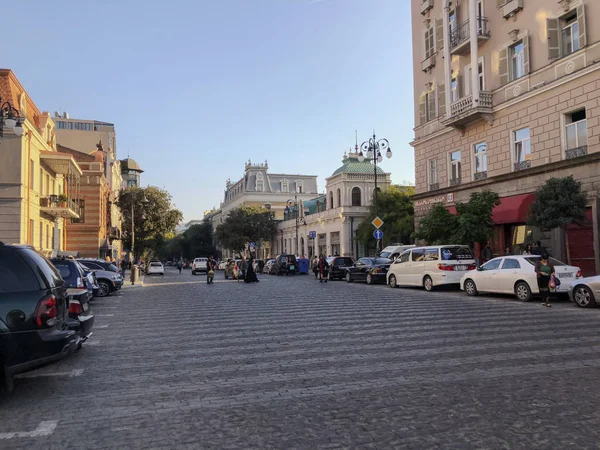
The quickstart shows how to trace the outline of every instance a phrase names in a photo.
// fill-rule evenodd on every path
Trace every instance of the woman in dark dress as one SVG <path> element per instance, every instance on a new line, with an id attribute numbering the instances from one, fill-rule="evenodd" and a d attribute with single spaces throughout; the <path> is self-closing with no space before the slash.
<path id="1" fill-rule="evenodd" d="M 253 263 L 253 258 L 250 258 L 247 265 L 246 274 L 244 278 L 244 282 L 249 283 L 253 282 L 257 282 L 259 281 L 254 270 Z"/>

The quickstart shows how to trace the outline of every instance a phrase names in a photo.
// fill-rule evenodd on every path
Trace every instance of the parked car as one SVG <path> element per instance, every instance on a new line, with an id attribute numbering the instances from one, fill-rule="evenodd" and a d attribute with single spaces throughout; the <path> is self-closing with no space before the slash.
<path id="1" fill-rule="evenodd" d="M 392 262 L 390 259 L 378 257 L 365 257 L 358 259 L 352 266 L 345 268 L 345 278 L 347 282 L 359 281 L 363 281 L 368 284 L 381 283 L 385 283 L 386 279 L 386 275 Z"/>
<path id="2" fill-rule="evenodd" d="M 254 261 L 253 266 L 255 273 L 263 273 L 263 270 L 265 265 L 265 261 L 261 259 L 257 259 L 255 260 Z"/>
<path id="3" fill-rule="evenodd" d="M 8 391 L 12 390 L 14 376 L 57 361 L 76 350 L 78 342 L 77 334 L 66 326 L 66 284 L 57 269 L 44 257 L 28 246 L 5 245 L 0 243 L 0 376 Z"/>
<path id="4" fill-rule="evenodd" d="M 89 260 L 77 260 L 81 265 L 94 273 L 98 287 L 97 297 L 104 297 L 118 290 L 122 287 L 124 280 L 117 268 L 113 265 L 110 263 L 107 265 L 102 265 L 95 261 Z M 104 268 L 109 267 L 114 266 L 115 270 L 108 270 Z"/>
<path id="5" fill-rule="evenodd" d="M 440 246 L 415 247 L 405 251 L 395 260 L 387 274 L 387 284 L 393 288 L 401 286 L 421 286 L 429 292 L 437 286 L 446 285 L 459 285 L 462 276 L 469 271 L 476 268 L 476 263 L 469 247 L 458 245 L 444 245 Z"/>
<path id="6" fill-rule="evenodd" d="M 263 269 L 263 273 L 268 274 L 275 274 L 275 259 L 271 259 L 266 262 L 264 267 Z"/>
<path id="7" fill-rule="evenodd" d="M 379 255 L 379 256 L 383 258 L 387 258 L 393 261 L 401 254 L 405 251 L 411 248 L 415 248 L 415 245 L 393 244 L 384 248 Z"/>
<path id="8" fill-rule="evenodd" d="M 529 255 L 525 256 L 513 255 L 492 259 L 476 269 L 464 274 L 460 281 L 461 290 L 466 291 L 468 295 L 474 296 L 481 292 L 512 294 L 522 301 L 529 301 L 533 295 L 539 294 L 535 269 L 536 262 L 540 259 L 540 255 Z M 555 266 L 555 276 L 561 280 L 561 283 L 554 292 L 568 294 L 570 283 L 582 277 L 581 271 L 578 267 L 567 265 L 553 258 L 549 258 L 549 262 Z"/>
<path id="9" fill-rule="evenodd" d="M 164 267 L 162 263 L 157 261 L 154 261 L 150 262 L 145 272 L 149 275 L 156 274 L 164 276 L 165 270 L 164 272 Z"/>
<path id="10" fill-rule="evenodd" d="M 120 269 L 114 263 L 106 261 L 100 259 L 84 258 L 79 258 L 81 259 L 76 259 L 77 261 L 93 270 L 103 270 L 118 273 L 120 273 Z"/>
<path id="11" fill-rule="evenodd" d="M 68 288 L 76 289 L 84 291 L 87 291 L 89 297 L 89 301 L 93 296 L 93 275 L 90 276 L 91 273 L 86 274 L 84 268 L 76 261 L 71 259 L 53 258 L 49 261 L 55 266 L 63 280 L 66 282 Z M 91 280 L 87 277 L 91 276 Z"/>
<path id="12" fill-rule="evenodd" d="M 220 261 L 218 265 L 218 270 L 225 270 L 226 266 L 228 262 L 229 261 L 223 260 L 225 261 Z"/>
<path id="13" fill-rule="evenodd" d="M 329 280 L 343 280 L 346 275 L 346 269 L 354 265 L 354 259 L 350 257 L 342 257 L 339 256 L 335 257 L 328 257 L 327 261 L 329 265 Z"/>
<path id="14" fill-rule="evenodd" d="M 275 268 L 274 270 L 276 275 L 295 275 L 298 271 L 298 266 L 297 261 L 295 255 L 287 254 L 282 255 L 278 255 L 275 260 Z"/>
<path id="15" fill-rule="evenodd" d="M 90 338 L 93 332 L 91 331 L 94 323 L 94 316 L 91 309 L 89 301 L 82 291 L 83 290 L 67 289 L 68 315 L 67 323 L 70 329 L 76 332 L 76 333 L 79 338 L 77 348 L 80 349 L 83 343 Z"/>
<path id="16" fill-rule="evenodd" d="M 568 293 L 570 298 L 577 306 L 584 307 L 592 307 L 597 306 L 597 299 L 600 299 L 600 276 L 594 276 L 590 277 L 580 278 L 569 284 Z"/>
<path id="17" fill-rule="evenodd" d="M 196 273 L 201 272 L 207 273 L 207 266 L 208 258 L 195 258 L 192 265 L 192 275 L 196 275 Z"/>

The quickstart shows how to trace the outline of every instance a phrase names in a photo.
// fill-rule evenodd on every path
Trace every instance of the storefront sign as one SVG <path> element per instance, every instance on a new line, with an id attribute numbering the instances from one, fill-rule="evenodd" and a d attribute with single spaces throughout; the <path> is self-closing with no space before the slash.
<path id="1" fill-rule="evenodd" d="M 450 194 L 441 195 L 434 197 L 429 198 L 415 201 L 414 204 L 414 208 L 415 212 L 421 212 L 428 211 L 433 205 L 437 203 L 441 203 L 445 204 L 454 202 L 454 193 L 448 193 Z"/>

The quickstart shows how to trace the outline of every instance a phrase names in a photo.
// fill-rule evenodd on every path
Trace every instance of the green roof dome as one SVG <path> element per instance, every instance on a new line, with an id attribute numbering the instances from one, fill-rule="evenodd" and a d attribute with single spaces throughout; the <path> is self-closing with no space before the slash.
<path id="1" fill-rule="evenodd" d="M 350 154 L 344 158 L 343 165 L 336 170 L 332 175 L 333 176 L 343 173 L 364 174 L 374 174 L 374 168 L 372 164 L 367 160 L 360 162 L 356 154 Z M 377 175 L 384 175 L 385 173 L 383 169 L 379 166 L 377 166 Z"/>

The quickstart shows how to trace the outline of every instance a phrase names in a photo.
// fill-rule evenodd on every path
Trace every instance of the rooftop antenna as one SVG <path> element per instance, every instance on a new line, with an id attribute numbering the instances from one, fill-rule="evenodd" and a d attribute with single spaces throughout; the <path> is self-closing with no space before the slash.
<path id="1" fill-rule="evenodd" d="M 355 130 L 355 150 L 357 154 L 359 149 L 358 145 L 358 141 L 357 130 Z"/>

